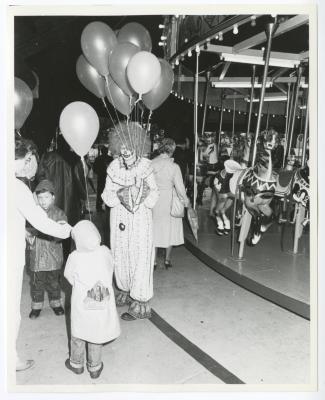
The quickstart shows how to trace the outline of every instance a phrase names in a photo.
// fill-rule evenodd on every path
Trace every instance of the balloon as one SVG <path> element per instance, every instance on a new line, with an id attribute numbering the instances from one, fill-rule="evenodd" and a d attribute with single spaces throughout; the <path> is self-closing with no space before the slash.
<path id="1" fill-rule="evenodd" d="M 89 64 L 84 55 L 80 55 L 77 61 L 76 66 L 76 72 L 79 79 L 85 88 L 95 95 L 99 98 L 105 97 L 105 81 L 104 79 L 91 64 Z"/>
<path id="2" fill-rule="evenodd" d="M 60 116 L 59 125 L 64 138 L 70 146 L 79 156 L 83 157 L 88 153 L 98 134 L 99 128 L 99 119 L 94 109 L 86 103 L 77 101 L 69 104 L 64 108 Z"/>
<path id="3" fill-rule="evenodd" d="M 117 38 L 119 43 L 129 42 L 137 46 L 142 50 L 146 51 L 151 52 L 152 47 L 152 43 L 149 31 L 141 24 L 135 22 L 131 22 L 123 26 L 118 33 Z"/>
<path id="4" fill-rule="evenodd" d="M 170 93 L 173 86 L 174 80 L 174 74 L 173 70 L 171 66 L 167 61 L 163 59 L 159 59 L 160 64 L 161 68 L 161 74 L 160 78 L 158 82 L 151 91 L 143 95 L 142 99 L 144 103 L 148 109 L 153 110 L 159 107 L 168 97 Z"/>
<path id="5" fill-rule="evenodd" d="M 127 77 L 131 86 L 135 91 L 141 95 L 150 91 L 157 83 L 160 77 L 161 71 L 161 67 L 159 61 L 155 55 L 146 51 L 140 51 L 132 57 L 127 67 Z"/>
<path id="6" fill-rule="evenodd" d="M 81 37 L 81 45 L 83 53 L 92 66 L 93 65 L 101 75 L 106 76 L 109 74 L 108 68 L 108 59 L 111 52 L 116 45 L 117 41 L 115 34 L 109 26 L 102 22 L 92 22 L 84 28 Z"/>
<path id="7" fill-rule="evenodd" d="M 133 97 L 131 97 L 131 105 L 130 102 L 130 97 L 125 94 L 120 87 L 116 84 L 114 80 L 109 76 L 107 80 L 105 88 L 106 94 L 107 97 L 110 103 L 120 112 L 124 115 L 128 116 L 131 112 L 134 106 L 135 101 Z"/>
<path id="8" fill-rule="evenodd" d="M 19 78 L 15 77 L 14 86 L 14 98 L 15 120 L 15 129 L 19 129 L 23 126 L 32 109 L 33 105 L 33 95 L 31 90 L 25 82 Z"/>
<path id="9" fill-rule="evenodd" d="M 126 72 L 127 66 L 130 60 L 134 55 L 140 51 L 139 48 L 131 43 L 124 43 L 120 44 L 117 44 L 110 56 L 108 65 L 110 74 L 119 87 L 129 96 L 134 94 L 134 90 L 130 85 L 127 78 Z"/>

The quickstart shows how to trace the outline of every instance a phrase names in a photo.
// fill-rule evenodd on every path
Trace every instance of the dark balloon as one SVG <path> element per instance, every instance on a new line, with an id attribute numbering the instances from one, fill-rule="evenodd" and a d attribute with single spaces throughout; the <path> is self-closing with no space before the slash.
<path id="1" fill-rule="evenodd" d="M 127 66 L 130 60 L 134 55 L 141 50 L 136 46 L 131 43 L 122 43 L 116 45 L 109 58 L 109 70 L 110 74 L 119 87 L 129 96 L 135 93 L 128 81 L 126 72 Z"/>
<path id="2" fill-rule="evenodd" d="M 147 93 L 142 96 L 143 103 L 145 104 L 148 109 L 153 110 L 159 107 L 168 97 L 172 89 L 174 81 L 174 74 L 173 70 L 171 66 L 167 61 L 163 59 L 159 59 L 160 64 L 161 68 L 161 73 L 160 78 L 158 82 L 151 91 Z"/>
<path id="3" fill-rule="evenodd" d="M 85 88 L 95 95 L 99 98 L 105 98 L 105 80 L 97 71 L 93 66 L 89 64 L 84 55 L 80 55 L 77 61 L 76 66 L 76 72 L 79 79 Z"/>
<path id="4" fill-rule="evenodd" d="M 15 129 L 19 129 L 23 126 L 32 109 L 33 105 L 33 95 L 31 90 L 26 83 L 19 78 L 15 77 L 14 88 L 14 98 L 15 120 Z"/>
<path id="5" fill-rule="evenodd" d="M 106 82 L 105 89 L 106 95 L 110 103 L 120 112 L 127 117 L 131 113 L 134 106 L 135 99 L 131 96 L 131 104 L 130 101 L 130 96 L 127 96 L 122 90 L 109 75 Z"/>
<path id="6" fill-rule="evenodd" d="M 92 66 L 94 66 L 99 73 L 104 76 L 107 76 L 109 72 L 108 69 L 108 62 L 109 56 L 111 52 L 117 44 L 117 40 L 114 31 L 106 24 L 102 22 L 93 22 L 87 25 L 84 29 L 81 36 L 81 45 L 83 53 Z"/>
<path id="7" fill-rule="evenodd" d="M 142 50 L 146 51 L 151 52 L 152 47 L 152 43 L 151 39 L 150 34 L 146 28 L 142 25 L 136 22 L 132 22 L 125 25 L 121 28 L 118 34 L 117 38 L 119 43 L 129 42 L 137 46 Z"/>

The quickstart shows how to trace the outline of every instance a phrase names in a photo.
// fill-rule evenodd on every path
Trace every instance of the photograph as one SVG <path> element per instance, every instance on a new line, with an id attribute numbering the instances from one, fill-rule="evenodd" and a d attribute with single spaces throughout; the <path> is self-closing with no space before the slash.
<path id="1" fill-rule="evenodd" d="M 309 392 L 317 390 L 318 379 L 317 306 L 318 285 L 317 100 L 317 7 L 312 4 L 158 6 L 122 5 L 103 6 L 7 6 L 8 123 L 6 132 L 7 182 L 6 298 L 7 302 L 7 384 L 9 392 L 97 392 L 141 391 L 163 392 L 276 391 Z"/>

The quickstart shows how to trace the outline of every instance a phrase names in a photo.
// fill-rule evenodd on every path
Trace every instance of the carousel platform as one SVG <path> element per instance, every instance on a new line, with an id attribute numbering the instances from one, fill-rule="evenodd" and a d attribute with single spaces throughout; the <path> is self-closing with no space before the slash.
<path id="1" fill-rule="evenodd" d="M 245 246 L 244 261 L 237 261 L 231 257 L 230 236 L 218 236 L 215 232 L 215 223 L 208 210 L 204 208 L 198 208 L 199 224 L 198 243 L 194 238 L 188 225 L 185 223 L 185 244 L 188 250 L 208 266 L 218 273 L 240 286 L 261 297 L 306 319 L 310 319 L 310 273 L 309 250 L 309 233 L 304 233 L 299 243 L 299 253 L 295 255 L 291 252 L 293 247 L 292 228 L 288 226 L 285 231 L 283 251 L 281 250 L 280 235 L 280 226 L 275 224 L 263 235 L 258 245 L 254 247 Z"/>

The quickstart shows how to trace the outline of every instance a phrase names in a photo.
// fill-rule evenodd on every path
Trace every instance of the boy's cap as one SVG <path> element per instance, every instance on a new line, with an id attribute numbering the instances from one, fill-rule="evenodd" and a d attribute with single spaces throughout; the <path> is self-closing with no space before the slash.
<path id="1" fill-rule="evenodd" d="M 54 186 L 52 182 L 46 179 L 44 179 L 38 184 L 35 190 L 35 192 L 38 192 L 44 190 L 48 191 L 54 194 L 55 192 Z"/>

